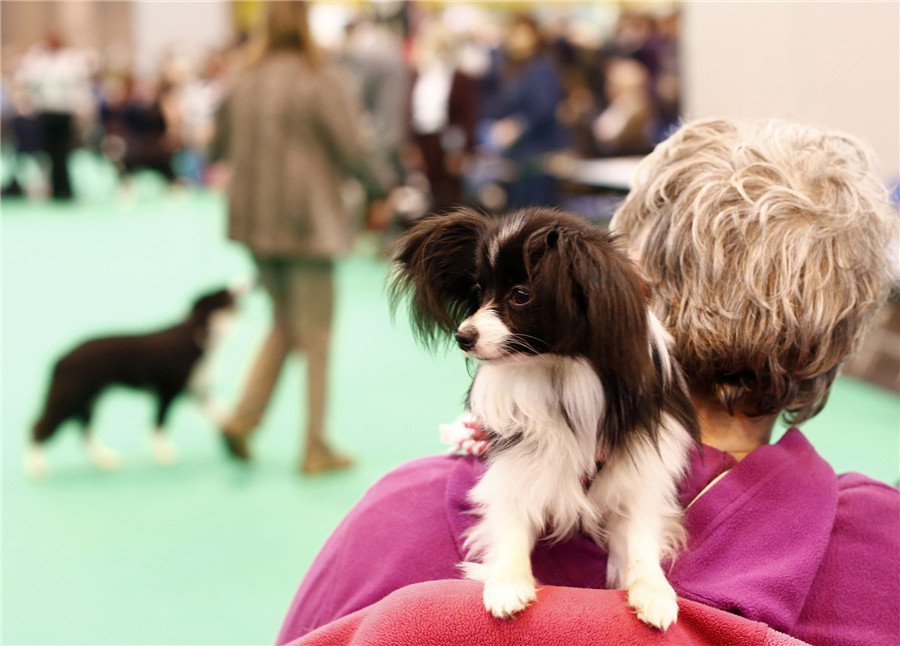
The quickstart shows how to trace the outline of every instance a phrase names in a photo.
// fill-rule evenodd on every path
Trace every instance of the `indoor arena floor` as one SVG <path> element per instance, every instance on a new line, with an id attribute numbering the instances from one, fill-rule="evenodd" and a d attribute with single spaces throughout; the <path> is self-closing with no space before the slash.
<path id="1" fill-rule="evenodd" d="M 255 460 L 249 467 L 227 461 L 214 428 L 190 399 L 181 400 L 172 413 L 169 430 L 181 460 L 169 469 L 155 466 L 148 451 L 153 409 L 150 397 L 123 390 L 113 391 L 99 403 L 93 432 L 122 455 L 125 466 L 117 473 L 96 472 L 86 461 L 76 429 L 66 427 L 48 448 L 51 477 L 39 482 L 26 479 L 22 467 L 26 434 L 40 406 L 53 360 L 79 341 L 96 334 L 150 330 L 176 322 L 199 292 L 253 276 L 253 266 L 243 248 L 224 240 L 224 199 L 216 193 L 190 190 L 168 193 L 150 182 L 128 197 L 88 196 L 71 206 L 13 200 L 2 203 L 2 630 L 2 644 L 271 644 L 299 581 L 328 534 L 367 487 L 392 467 L 415 457 L 441 452 L 437 426 L 458 416 L 469 378 L 463 358 L 453 351 L 432 357 L 414 345 L 403 311 L 392 322 L 383 289 L 387 265 L 372 252 L 360 252 L 339 264 L 328 425 L 336 444 L 358 459 L 351 471 L 307 477 L 297 471 L 303 415 L 303 375 L 300 361 L 290 363 L 253 445 Z M 848 378 L 839 379 L 825 412 L 805 426 L 806 434 L 838 471 L 857 470 L 895 485 L 900 474 L 899 396 Z M 257 290 L 246 296 L 232 331 L 214 358 L 214 391 L 223 404 L 232 405 L 271 316 L 265 296 Z"/>

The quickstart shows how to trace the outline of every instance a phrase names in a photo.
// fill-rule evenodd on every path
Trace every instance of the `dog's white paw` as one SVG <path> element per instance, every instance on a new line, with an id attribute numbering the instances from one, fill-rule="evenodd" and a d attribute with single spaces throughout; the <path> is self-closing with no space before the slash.
<path id="1" fill-rule="evenodd" d="M 636 612 L 639 619 L 643 622 L 664 631 L 677 620 L 678 611 L 677 596 L 673 588 L 664 580 L 660 582 L 646 578 L 642 578 L 635 581 L 628 589 L 628 603 Z"/>
<path id="2" fill-rule="evenodd" d="M 35 445 L 28 448 L 25 458 L 24 465 L 25 472 L 28 476 L 35 479 L 39 479 L 46 478 L 49 474 L 47 462 L 42 448 Z"/>
<path id="3" fill-rule="evenodd" d="M 484 584 L 483 600 L 485 609 L 496 617 L 505 619 L 510 618 L 530 605 L 536 598 L 536 588 L 533 579 L 527 578 L 510 579 L 506 578 L 502 579 L 491 578 Z"/>
<path id="4" fill-rule="evenodd" d="M 86 447 L 88 458 L 97 468 L 107 471 L 114 471 L 120 469 L 122 465 L 122 461 L 117 453 L 100 443 L 97 439 L 92 438 L 87 441 Z"/>
<path id="5" fill-rule="evenodd" d="M 176 449 L 169 439 L 161 433 L 154 433 L 151 439 L 151 451 L 154 459 L 160 466 L 169 466 L 175 463 L 179 457 Z"/>

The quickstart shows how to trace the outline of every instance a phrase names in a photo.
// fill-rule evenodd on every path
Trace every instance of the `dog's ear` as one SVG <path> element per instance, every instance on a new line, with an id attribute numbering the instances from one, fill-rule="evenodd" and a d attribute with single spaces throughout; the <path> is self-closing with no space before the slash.
<path id="1" fill-rule="evenodd" d="M 548 249 L 556 248 L 559 239 L 560 233 L 560 228 L 556 226 L 552 226 L 547 232 L 545 238 L 545 242 Z"/>
<path id="2" fill-rule="evenodd" d="M 477 248 L 486 223 L 486 216 L 470 210 L 426 217 L 395 243 L 389 289 L 392 313 L 396 312 L 399 303 L 408 297 L 410 302 L 410 319 L 414 333 L 419 341 L 429 348 L 433 348 L 452 336 L 460 323 L 477 309 L 478 301 L 474 292 Z"/>
<path id="3" fill-rule="evenodd" d="M 571 321 L 578 321 L 571 333 L 581 336 L 579 345 L 599 377 L 606 394 L 606 414 L 598 433 L 608 452 L 626 444 L 636 434 L 654 436 L 659 424 L 662 391 L 660 377 L 652 357 L 648 324 L 648 307 L 639 274 L 627 256 L 615 247 L 613 239 L 604 231 L 562 227 L 547 234 L 548 249 L 538 265 L 542 280 L 556 285 L 560 313 Z M 555 237 L 553 248 L 549 245 L 551 236 Z"/>

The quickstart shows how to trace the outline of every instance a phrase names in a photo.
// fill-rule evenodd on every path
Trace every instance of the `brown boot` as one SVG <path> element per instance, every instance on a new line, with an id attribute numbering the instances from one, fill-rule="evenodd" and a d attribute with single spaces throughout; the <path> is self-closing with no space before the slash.
<path id="1" fill-rule="evenodd" d="M 329 470 L 337 470 L 349 468 L 353 463 L 353 459 L 348 456 L 335 452 L 323 441 L 311 441 L 307 447 L 301 465 L 301 470 L 307 474 L 314 474 Z"/>

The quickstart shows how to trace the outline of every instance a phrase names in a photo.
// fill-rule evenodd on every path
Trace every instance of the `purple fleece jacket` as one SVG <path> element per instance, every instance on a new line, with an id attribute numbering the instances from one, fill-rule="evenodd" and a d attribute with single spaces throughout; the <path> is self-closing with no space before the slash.
<path id="1" fill-rule="evenodd" d="M 688 546 L 674 563 L 666 564 L 667 576 L 679 596 L 746 617 L 815 645 L 868 646 L 900 644 L 900 490 L 855 473 L 837 476 L 798 430 L 792 428 L 777 444 L 760 447 L 738 464 L 729 455 L 708 447 L 692 456 L 692 471 L 680 488 L 689 538 Z M 475 520 L 466 496 L 485 468 L 473 457 L 436 456 L 416 460 L 393 471 L 373 486 L 335 530 L 302 582 L 278 636 L 277 644 L 284 644 L 316 628 L 369 605 L 404 586 L 423 581 L 460 578 L 457 564 L 464 559 L 463 535 Z M 588 588 L 604 588 L 607 553 L 583 535 L 555 544 L 539 543 L 531 557 L 536 578 L 546 585 Z M 697 499 L 705 487 L 724 472 L 728 472 Z"/>

